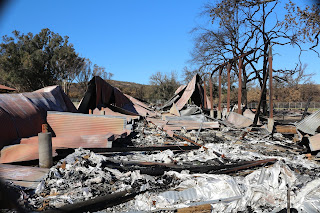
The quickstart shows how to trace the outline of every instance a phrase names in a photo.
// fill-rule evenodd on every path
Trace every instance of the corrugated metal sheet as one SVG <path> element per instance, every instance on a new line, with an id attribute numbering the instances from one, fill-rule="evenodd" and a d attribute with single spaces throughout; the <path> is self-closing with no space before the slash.
<path id="1" fill-rule="evenodd" d="M 116 136 L 112 133 L 106 133 L 108 134 L 94 135 L 85 135 L 69 136 L 53 137 L 52 140 L 52 146 L 55 148 L 80 148 L 78 147 L 87 148 L 111 148 L 112 146 L 112 141 L 119 137 L 117 136 Z M 20 144 L 38 144 L 38 136 L 34 136 L 36 137 L 24 138 L 26 139 L 21 139 Z"/>
<path id="2" fill-rule="evenodd" d="M 76 111 L 75 107 L 70 105 L 71 101 L 63 97 L 64 94 L 59 86 L 50 87 L 30 93 L 12 94 L 0 94 L 0 118 L 1 122 L 0 127 L 0 150 L 3 146 L 13 144 L 13 141 L 19 138 L 28 137 L 36 135 L 41 131 L 41 125 L 46 122 L 46 110 L 69 111 Z"/>
<path id="3" fill-rule="evenodd" d="M 53 112 L 49 111 L 47 117 L 47 121 L 50 126 L 54 132 L 56 136 L 77 135 L 90 135 L 110 133 L 118 134 L 122 134 L 126 127 L 126 118 L 121 118 L 109 117 L 101 115 L 89 115 L 77 113 L 71 113 Z"/>
<path id="4" fill-rule="evenodd" d="M 123 94 L 119 89 L 112 86 L 98 76 L 95 76 L 89 83 L 88 89 L 85 95 L 78 108 L 79 112 L 84 113 L 88 113 L 90 109 L 94 110 L 95 108 L 108 107 L 109 105 L 113 105 L 117 107 L 122 108 L 135 114 L 138 114 L 142 116 L 146 116 L 146 114 L 152 115 L 152 110 L 148 109 L 146 105 L 130 96 Z M 135 103 L 130 100 L 131 98 Z"/>
<path id="5" fill-rule="evenodd" d="M 0 164 L 0 177 L 4 179 L 4 180 L 11 181 L 15 184 L 21 186 L 30 188 L 35 189 L 40 182 L 46 175 L 50 169 L 42 168 L 25 166 L 13 165 L 4 164 Z"/>
<path id="6" fill-rule="evenodd" d="M 95 135 L 71 135 L 59 137 L 52 137 L 52 147 L 53 151 L 51 155 L 56 156 L 55 149 L 71 148 L 80 148 L 78 147 L 87 148 L 112 148 L 112 141 L 121 136 L 119 135 L 115 135 L 112 133 L 105 133 L 107 134 Z M 1 154 L 0 163 L 7 163 L 24 161 L 35 160 L 39 158 L 38 145 L 38 136 L 26 138 L 20 140 L 20 144 L 5 147 L 1 150 Z"/>
<path id="7" fill-rule="evenodd" d="M 201 78 L 197 73 L 185 87 L 185 85 L 181 86 L 176 90 L 175 95 L 174 97 L 170 99 L 167 103 L 165 103 L 163 108 L 170 107 L 172 106 L 172 102 L 175 102 L 177 106 L 177 109 L 180 110 L 187 104 L 190 98 L 196 105 L 204 107 L 206 101 L 206 104 L 207 108 L 211 108 L 211 105 L 208 97 L 205 96 L 203 87 L 201 85 Z M 181 97 L 178 96 L 181 95 Z"/>
<path id="8" fill-rule="evenodd" d="M 308 134 L 315 135 L 316 133 L 317 128 L 320 126 L 320 110 L 319 110 L 315 112 L 301 121 L 296 125 L 297 129 L 303 132 Z"/>

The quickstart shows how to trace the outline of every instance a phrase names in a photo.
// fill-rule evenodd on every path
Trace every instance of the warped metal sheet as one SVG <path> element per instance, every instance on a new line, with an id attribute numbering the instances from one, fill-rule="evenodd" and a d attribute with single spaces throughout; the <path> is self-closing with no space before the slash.
<path id="1" fill-rule="evenodd" d="M 9 94 L 0 94 L 0 118 L 1 122 L 0 129 L 0 150 L 3 146 L 12 144 L 19 138 L 34 136 L 41 132 L 41 125 L 46 122 L 46 110 L 68 111 L 75 112 L 76 110 L 69 98 L 68 99 L 59 86 L 54 86 L 46 88 L 31 93 Z"/>
<path id="2" fill-rule="evenodd" d="M 188 84 L 187 86 L 180 86 L 176 91 L 174 97 L 171 98 L 168 102 L 164 104 L 164 108 L 171 106 L 173 102 L 177 104 L 177 110 L 181 110 L 188 102 L 190 98 L 196 105 L 204 107 L 206 105 L 208 109 L 209 107 L 210 109 L 211 105 L 208 97 L 205 95 L 204 90 L 202 86 L 202 82 L 201 78 L 197 73 Z"/>
<path id="3" fill-rule="evenodd" d="M 249 118 L 234 112 L 230 112 L 229 116 L 227 117 L 227 121 L 232 124 L 236 127 L 238 128 L 242 128 L 250 126 L 252 123 L 253 125 L 253 120 L 252 120 Z"/>
<path id="4" fill-rule="evenodd" d="M 16 165 L 0 164 L 0 177 L 7 181 L 11 181 L 15 184 L 21 186 L 30 188 L 35 189 L 40 182 L 47 174 L 49 170 L 50 169 L 36 167 L 22 166 Z"/>
<path id="5" fill-rule="evenodd" d="M 109 117 L 102 115 L 91 115 L 76 113 L 72 113 L 54 112 L 48 111 L 47 120 L 48 123 L 52 129 L 56 136 L 75 135 L 90 135 L 110 133 L 118 134 L 122 134 L 126 127 L 126 117 L 119 118 Z"/>
<path id="6" fill-rule="evenodd" d="M 13 145 L 3 148 L 1 151 L 0 163 L 9 163 L 14 162 L 27 161 L 34 160 L 39 158 L 38 144 L 16 144 L 18 145 Z M 55 148 L 53 146 L 52 151 L 52 156 L 56 156 Z"/>
<path id="7" fill-rule="evenodd" d="M 112 142 L 121 135 L 115 135 L 112 133 L 105 133 L 107 134 L 95 135 L 74 135 L 55 137 L 52 138 L 52 147 L 53 151 L 51 155 L 56 156 L 55 149 L 75 148 L 80 148 L 78 147 L 87 148 L 112 148 Z M 1 154 L 0 163 L 7 163 L 24 161 L 35 160 L 39 158 L 38 145 L 38 136 L 26 138 L 20 140 L 20 144 L 5 147 L 1 150 Z"/>
<path id="8" fill-rule="evenodd" d="M 311 151 L 316 151 L 320 150 L 320 134 L 317 134 L 308 138 L 309 140 L 309 144 Z"/>
<path id="9" fill-rule="evenodd" d="M 92 109 L 104 107 L 108 107 L 113 105 L 116 107 L 124 109 L 125 111 L 129 111 L 135 115 L 140 115 L 144 116 L 149 115 L 154 113 L 145 104 L 130 96 L 123 94 L 119 89 L 112 86 L 98 76 L 94 76 L 89 83 L 88 89 L 84 97 L 79 106 L 78 111 L 82 113 L 88 113 L 90 108 Z"/>
<path id="10" fill-rule="evenodd" d="M 301 121 L 296 125 L 297 129 L 303 132 L 308 134 L 315 135 L 318 127 L 320 126 L 320 110 L 318 110 Z"/>

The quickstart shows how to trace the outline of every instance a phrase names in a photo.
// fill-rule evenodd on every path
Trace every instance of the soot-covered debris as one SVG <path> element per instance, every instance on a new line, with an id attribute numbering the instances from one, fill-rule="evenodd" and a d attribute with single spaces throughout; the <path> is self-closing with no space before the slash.
<path id="1" fill-rule="evenodd" d="M 40 183 L 32 196 L 28 200 L 28 208 L 31 210 L 42 210 L 52 208 L 59 208 L 67 204 L 70 204 L 117 192 L 125 190 L 131 189 L 135 192 L 141 192 L 147 190 L 165 190 L 178 183 L 178 181 L 165 175 L 159 177 L 155 177 L 146 175 L 141 175 L 139 171 L 123 173 L 115 169 L 105 167 L 104 164 L 106 157 L 92 153 L 91 151 L 80 149 L 75 149 L 75 152 L 59 162 L 57 165 L 51 168 L 46 178 Z"/>

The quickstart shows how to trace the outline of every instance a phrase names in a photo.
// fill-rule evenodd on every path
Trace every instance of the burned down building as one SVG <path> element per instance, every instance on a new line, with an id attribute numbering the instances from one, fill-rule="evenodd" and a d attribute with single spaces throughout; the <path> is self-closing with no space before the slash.
<path id="1" fill-rule="evenodd" d="M 179 88 L 173 98 L 160 110 L 156 110 L 144 103 L 122 92 L 97 76 L 90 81 L 88 90 L 77 110 L 59 86 L 51 87 L 30 93 L 0 95 L 1 143 L 0 169 L 1 183 L 0 197 L 3 210 L 12 208 L 24 212 L 44 211 L 57 212 L 282 212 L 288 209 L 300 212 L 315 212 L 320 211 L 319 201 L 320 197 L 319 157 L 317 152 L 320 148 L 318 111 L 296 123 L 283 124 L 279 121 L 275 120 L 275 127 L 271 132 L 263 118 L 256 125 L 252 125 L 255 115 L 249 108 L 241 114 L 232 111 L 220 119 L 211 117 L 203 112 L 203 108 L 211 108 L 210 102 L 204 92 L 200 78 L 197 74 L 187 85 Z M 48 162 L 52 156 L 51 166 L 43 169 L 43 152 Z M 51 135 L 48 140 L 43 141 L 40 134 Z M 51 145 L 49 150 L 43 143 Z M 193 105 L 187 104 L 190 99 Z"/>

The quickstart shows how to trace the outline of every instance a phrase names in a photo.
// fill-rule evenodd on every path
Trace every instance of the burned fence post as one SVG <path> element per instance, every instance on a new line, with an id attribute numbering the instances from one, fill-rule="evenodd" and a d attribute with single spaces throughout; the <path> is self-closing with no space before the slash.
<path id="1" fill-rule="evenodd" d="M 268 121 L 268 129 L 271 133 L 272 131 L 274 126 L 273 109 L 273 95 L 272 78 L 272 48 L 269 44 L 269 55 L 268 59 L 269 65 L 269 90 L 270 88 L 269 99 L 270 109 Z"/>
<path id="2" fill-rule="evenodd" d="M 42 130 L 43 128 L 44 132 L 38 134 L 39 139 L 38 140 L 39 161 L 39 166 L 43 168 L 49 168 L 53 165 L 52 150 L 52 136 L 51 132 L 49 132 L 48 133 L 46 124 L 42 126 Z"/>

